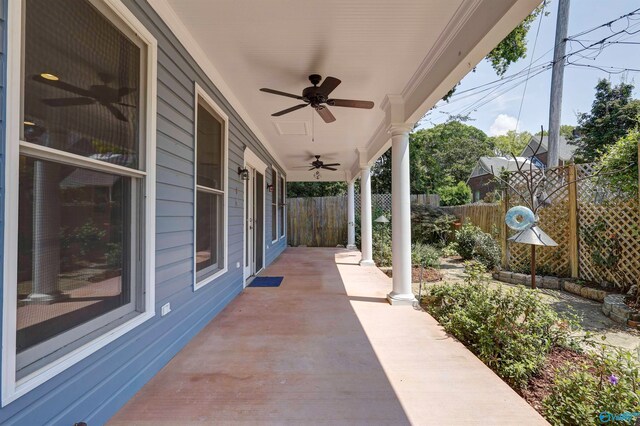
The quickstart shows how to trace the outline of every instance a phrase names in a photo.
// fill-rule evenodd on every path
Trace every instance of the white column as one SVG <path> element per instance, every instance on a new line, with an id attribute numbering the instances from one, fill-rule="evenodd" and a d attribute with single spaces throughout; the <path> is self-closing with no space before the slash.
<path id="1" fill-rule="evenodd" d="M 367 166 L 361 168 L 361 249 L 362 257 L 360 263 L 361 266 L 375 266 L 372 256 L 372 222 L 371 199 L 371 191 L 370 168 L 371 167 Z"/>
<path id="2" fill-rule="evenodd" d="M 347 249 L 356 249 L 355 240 L 355 181 L 348 182 L 348 192 L 347 196 L 348 206 L 348 236 Z"/>
<path id="3" fill-rule="evenodd" d="M 410 182 L 409 143 L 409 133 L 412 127 L 408 125 L 392 125 L 390 129 L 392 140 L 392 245 L 393 291 L 388 294 L 388 299 L 391 304 L 412 304 L 416 302 L 411 285 L 412 278 L 411 245 Z"/>

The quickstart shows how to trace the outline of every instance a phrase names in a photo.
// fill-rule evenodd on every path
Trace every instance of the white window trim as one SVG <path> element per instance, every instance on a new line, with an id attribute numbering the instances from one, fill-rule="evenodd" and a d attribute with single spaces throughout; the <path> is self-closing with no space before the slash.
<path id="1" fill-rule="evenodd" d="M 287 222 L 286 217 L 287 219 L 286 198 L 286 190 L 285 192 L 286 184 L 286 178 L 285 176 L 281 174 L 280 178 L 282 179 L 282 185 L 281 191 L 284 191 L 283 196 L 283 207 L 282 205 L 283 213 L 283 223 L 281 224 L 283 228 L 282 231 L 282 235 L 280 235 L 279 240 L 281 240 L 285 238 L 287 234 Z"/>
<path id="2" fill-rule="evenodd" d="M 147 46 L 146 82 L 145 161 L 145 227 L 144 231 L 145 249 L 144 269 L 145 283 L 145 311 L 132 319 L 21 379 L 16 381 L 16 359 L 17 287 L 9 283 L 17 282 L 17 252 L 18 190 L 20 143 L 22 72 L 22 56 L 23 1 L 8 1 L 7 38 L 6 136 L 5 143 L 5 182 L 10 184 L 5 188 L 5 224 L 3 278 L 3 321 L 2 344 L 2 407 L 7 405 L 155 316 L 155 194 L 157 71 L 157 40 L 120 0 L 100 0 L 119 18 L 134 31 Z"/>
<path id="3" fill-rule="evenodd" d="M 228 181 L 229 169 L 228 165 L 229 129 L 229 120 L 227 115 L 222 109 L 197 82 L 194 85 L 195 100 L 194 107 L 194 210 L 193 225 L 194 229 L 193 240 L 193 287 L 194 291 L 198 290 L 223 275 L 228 271 Z M 198 105 L 200 99 L 220 117 L 223 121 L 224 128 L 223 147 L 222 152 L 224 157 L 223 162 L 223 223 L 222 227 L 223 239 L 223 264 L 221 269 L 213 274 L 198 281 L 196 267 L 196 226 L 197 222 L 196 217 L 197 211 L 196 207 L 197 197 L 197 142 Z M 219 191 L 211 191 L 219 193 Z"/>
<path id="4" fill-rule="evenodd" d="M 275 172 L 275 182 L 270 183 L 273 185 L 271 207 L 274 203 L 276 207 L 275 217 L 272 217 L 272 221 L 275 221 L 276 227 L 276 238 L 271 241 L 271 245 L 277 244 L 279 240 L 279 232 L 280 230 L 278 206 L 278 199 L 279 177 L 279 172 L 276 167 L 272 163 L 271 167 L 272 171 L 271 175 L 273 178 L 273 172 Z"/>

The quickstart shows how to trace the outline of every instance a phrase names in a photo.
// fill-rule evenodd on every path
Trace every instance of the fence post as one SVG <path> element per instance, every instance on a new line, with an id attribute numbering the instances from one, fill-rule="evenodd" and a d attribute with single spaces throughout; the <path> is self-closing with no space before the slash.
<path id="1" fill-rule="evenodd" d="M 579 274 L 578 243 L 578 228 L 577 205 L 577 185 L 576 178 L 577 176 L 575 164 L 568 165 L 569 183 L 568 189 L 569 217 L 569 247 L 571 278 L 577 278 Z"/>
<path id="2" fill-rule="evenodd" d="M 500 222 L 502 254 L 502 269 L 508 269 L 509 265 L 509 250 L 507 238 L 508 238 L 508 231 L 507 226 L 505 220 L 506 213 L 508 209 L 509 203 L 509 199 L 508 190 L 503 190 L 501 220 Z"/>

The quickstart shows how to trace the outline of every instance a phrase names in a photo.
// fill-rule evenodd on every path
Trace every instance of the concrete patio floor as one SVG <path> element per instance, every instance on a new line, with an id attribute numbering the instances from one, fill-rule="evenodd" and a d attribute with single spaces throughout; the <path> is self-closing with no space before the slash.
<path id="1" fill-rule="evenodd" d="M 248 288 L 205 328 L 111 420 L 110 425 L 263 424 L 316 424 L 529 425 L 548 424 L 541 416 L 461 344 L 445 334 L 435 320 L 423 311 L 407 306 L 390 306 L 384 298 L 391 288 L 391 280 L 377 268 L 357 266 L 361 253 L 342 249 L 288 248 L 261 276 L 285 276 L 279 288 Z"/>

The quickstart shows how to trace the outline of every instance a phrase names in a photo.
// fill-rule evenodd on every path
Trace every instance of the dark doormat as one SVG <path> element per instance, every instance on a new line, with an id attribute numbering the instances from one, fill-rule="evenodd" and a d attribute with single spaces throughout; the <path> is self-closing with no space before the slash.
<path id="1" fill-rule="evenodd" d="M 248 287 L 279 287 L 284 277 L 255 277 L 251 283 Z"/>

